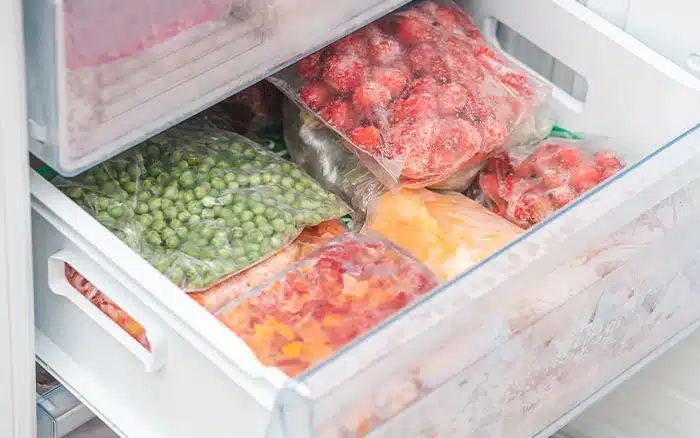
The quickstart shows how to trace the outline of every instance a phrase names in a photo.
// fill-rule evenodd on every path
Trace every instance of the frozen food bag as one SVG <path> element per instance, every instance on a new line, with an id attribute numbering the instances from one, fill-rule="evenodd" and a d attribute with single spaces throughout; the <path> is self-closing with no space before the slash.
<path id="1" fill-rule="evenodd" d="M 581 195 L 615 174 L 625 166 L 624 160 L 613 152 L 613 148 L 610 141 L 551 137 L 534 145 L 524 145 L 499 154 L 488 161 L 478 180 L 478 186 L 483 201 L 491 210 L 523 228 L 528 228 L 540 222 Z"/>
<path id="2" fill-rule="evenodd" d="M 522 230 L 474 201 L 459 193 L 453 192 L 436 193 L 425 189 L 416 190 L 404 189 L 398 192 L 388 192 L 379 197 L 370 204 L 365 225 L 365 231 L 376 232 L 409 251 L 415 258 L 424 263 L 442 280 L 448 280 L 458 275 L 489 256 L 522 234 Z"/>
<path id="3" fill-rule="evenodd" d="M 341 138 L 308 112 L 287 101 L 284 105 L 284 137 L 291 159 L 307 172 L 323 186 L 334 193 L 351 206 L 355 214 L 355 221 L 362 221 L 368 203 L 371 199 L 385 191 L 385 187 L 360 161 L 354 154 L 341 143 Z"/>
<path id="4" fill-rule="evenodd" d="M 337 236 L 347 231 L 340 221 L 335 220 L 322 223 L 314 227 L 305 229 L 291 244 L 260 263 L 204 291 L 191 293 L 188 295 L 213 314 L 249 291 L 265 282 L 279 272 L 295 263 Z"/>
<path id="5" fill-rule="evenodd" d="M 487 157 L 505 145 L 511 133 L 534 113 L 535 109 L 547 100 L 550 89 L 501 56 L 486 43 L 472 19 L 452 3 L 427 1 L 406 7 L 346 37 L 268 79 L 298 104 L 311 111 L 339 134 L 347 146 L 389 187 L 426 187 L 441 181 L 458 172 L 472 169 L 472 177 Z"/>
<path id="6" fill-rule="evenodd" d="M 160 44 L 197 25 L 214 20 L 224 20 L 231 16 L 245 15 L 251 0 L 169 0 L 165 3 L 161 0 L 65 0 L 56 7 L 63 7 L 65 47 L 68 68 L 73 69 L 100 65 L 137 54 L 154 46 Z"/>
<path id="7" fill-rule="evenodd" d="M 293 241 L 303 229 L 347 214 L 347 206 L 294 165 L 246 138 L 224 130 L 176 127 L 156 136 L 140 145 L 74 178 L 57 177 L 52 182 L 100 222 L 176 284 L 187 291 L 203 290 L 264 259 Z"/>
<path id="8" fill-rule="evenodd" d="M 131 317 L 127 312 L 122 309 L 93 285 L 83 276 L 71 266 L 66 263 L 65 270 L 65 274 L 66 278 L 71 285 L 103 313 L 123 329 L 133 338 L 149 351 L 151 348 L 144 327 Z"/>
<path id="9" fill-rule="evenodd" d="M 372 328 L 435 287 L 440 282 L 429 269 L 385 239 L 353 233 L 345 233 L 326 244 L 318 250 L 217 314 L 218 318 L 245 341 L 263 364 L 278 367 L 290 376 L 294 376 L 332 355 L 337 350 Z"/>
<path id="10" fill-rule="evenodd" d="M 213 106 L 190 118 L 186 123 L 191 123 L 197 126 L 209 126 L 215 128 L 230 130 L 243 135 L 259 135 L 267 130 L 274 129 L 280 130 L 282 121 L 282 104 L 285 99 L 283 94 L 275 87 L 267 81 L 260 81 Z"/>

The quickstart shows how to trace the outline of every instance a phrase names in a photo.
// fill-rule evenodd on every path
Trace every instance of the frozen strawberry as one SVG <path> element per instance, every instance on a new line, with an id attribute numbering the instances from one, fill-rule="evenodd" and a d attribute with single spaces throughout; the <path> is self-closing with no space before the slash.
<path id="1" fill-rule="evenodd" d="M 448 159 L 452 161 L 453 165 L 467 160 L 477 153 L 481 147 L 481 136 L 476 128 L 470 122 L 457 118 L 448 118 L 441 121 L 435 140 L 435 149 L 444 152 L 444 155 L 449 155 Z"/>
<path id="2" fill-rule="evenodd" d="M 513 217 L 518 225 L 526 227 L 539 223 L 553 212 L 553 207 L 544 189 L 537 187 L 522 195 L 513 205 Z"/>
<path id="3" fill-rule="evenodd" d="M 404 147 L 406 151 L 406 156 L 401 176 L 408 178 L 422 179 L 431 174 L 436 164 L 433 159 L 432 150 L 433 139 L 436 133 L 436 127 L 437 123 L 433 120 L 425 119 L 413 123 L 407 135 L 402 139 Z"/>
<path id="4" fill-rule="evenodd" d="M 383 66 L 390 66 L 400 60 L 404 57 L 404 51 L 399 42 L 392 38 L 382 35 L 370 39 L 368 51 L 369 59 L 374 65 Z"/>
<path id="5" fill-rule="evenodd" d="M 322 56 L 321 52 L 316 52 L 304 58 L 298 62 L 297 67 L 298 74 L 300 78 L 306 81 L 310 81 L 315 80 L 319 78 L 321 72 L 322 62 Z"/>
<path id="6" fill-rule="evenodd" d="M 443 116 L 450 116 L 464 111 L 468 101 L 468 91 L 460 85 L 455 83 L 441 85 L 438 92 L 439 114 Z"/>
<path id="7" fill-rule="evenodd" d="M 352 101 L 355 109 L 363 113 L 371 113 L 376 109 L 381 109 L 386 107 L 391 100 L 391 91 L 379 83 L 372 81 L 364 83 L 354 90 L 352 97 Z"/>
<path id="8" fill-rule="evenodd" d="M 433 39 L 434 28 L 432 27 L 430 19 L 418 13 L 414 13 L 407 11 L 396 16 L 395 28 L 396 36 L 400 42 L 406 45 L 412 45 L 422 42 L 429 41 Z"/>
<path id="9" fill-rule="evenodd" d="M 612 176 L 616 173 L 623 168 L 622 162 L 616 155 L 609 152 L 605 152 L 601 151 L 594 154 L 594 160 L 602 176 L 603 180 L 608 178 Z"/>
<path id="10" fill-rule="evenodd" d="M 321 82 L 313 82 L 304 86 L 300 91 L 299 95 L 300 99 L 314 111 L 318 111 L 334 98 L 335 94 L 328 86 Z"/>
<path id="11" fill-rule="evenodd" d="M 356 128 L 349 133 L 348 136 L 353 143 L 358 146 L 358 148 L 374 156 L 381 154 L 381 135 L 379 129 L 374 126 L 368 126 Z"/>
<path id="12" fill-rule="evenodd" d="M 571 185 L 578 193 L 582 193 L 593 188 L 601 182 L 602 176 L 594 163 L 588 162 L 580 165 L 571 172 Z"/>
<path id="13" fill-rule="evenodd" d="M 582 163 L 586 159 L 585 155 L 581 150 L 571 147 L 565 147 L 558 152 L 558 160 L 565 169 L 571 169 L 576 167 Z"/>
<path id="14" fill-rule="evenodd" d="M 563 186 L 567 184 L 569 179 L 569 174 L 563 169 L 551 168 L 544 171 L 541 176 L 543 185 L 549 189 L 557 188 Z"/>
<path id="15" fill-rule="evenodd" d="M 398 68 L 376 68 L 372 70 L 372 77 L 375 82 L 386 88 L 390 91 L 391 98 L 396 98 L 400 96 L 408 83 L 409 76 L 400 69 Z"/>
<path id="16" fill-rule="evenodd" d="M 429 72 L 433 65 L 439 58 L 439 53 L 436 47 L 430 43 L 421 43 L 413 47 L 409 53 L 409 62 L 414 72 L 422 74 Z"/>
<path id="17" fill-rule="evenodd" d="M 392 118 L 392 122 L 395 123 L 406 121 L 426 119 L 434 118 L 437 114 L 438 106 L 438 102 L 437 97 L 429 94 L 411 94 L 405 99 L 401 99 L 394 102 L 391 106 L 390 110 Z"/>
<path id="18" fill-rule="evenodd" d="M 436 79 L 429 76 L 425 76 L 420 78 L 416 79 L 409 84 L 409 92 L 412 94 L 437 94 L 440 88 L 440 85 Z"/>
<path id="19" fill-rule="evenodd" d="M 554 207 L 558 209 L 563 207 L 567 205 L 577 198 L 577 194 L 575 190 L 568 185 L 565 185 L 552 189 L 551 189 L 549 193 L 551 201 Z"/>
<path id="20" fill-rule="evenodd" d="M 330 125 L 337 129 L 344 131 L 352 128 L 355 123 L 355 115 L 352 106 L 347 100 L 338 99 L 331 102 L 319 112 L 319 116 Z"/>
<path id="21" fill-rule="evenodd" d="M 481 33 L 473 19 L 461 9 L 453 7 L 439 6 L 437 9 L 436 14 L 439 23 L 446 28 L 454 26 L 455 30 L 458 26 L 460 31 L 455 33 L 464 34 L 469 37 L 477 37 L 481 38 Z"/>
<path id="22" fill-rule="evenodd" d="M 482 146 L 482 152 L 488 154 L 503 145 L 508 137 L 509 133 L 507 126 L 502 122 L 492 117 L 480 120 L 476 125 L 483 139 Z"/>
<path id="23" fill-rule="evenodd" d="M 446 59 L 443 57 L 438 57 L 429 67 L 426 73 L 437 79 L 441 83 L 445 83 L 449 82 L 453 80 L 452 70 L 449 66 Z"/>
<path id="24" fill-rule="evenodd" d="M 355 32 L 330 45 L 329 48 L 335 55 L 354 55 L 361 59 L 368 57 L 368 42 L 362 33 Z"/>
<path id="25" fill-rule="evenodd" d="M 350 55 L 333 55 L 327 61 L 323 73 L 323 78 L 326 83 L 334 89 L 344 94 L 352 91 L 361 83 L 364 72 L 364 65 L 357 57 Z"/>

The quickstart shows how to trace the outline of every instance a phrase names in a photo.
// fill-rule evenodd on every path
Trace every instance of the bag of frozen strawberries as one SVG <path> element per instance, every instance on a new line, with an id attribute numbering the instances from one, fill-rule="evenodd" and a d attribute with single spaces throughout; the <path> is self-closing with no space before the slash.
<path id="1" fill-rule="evenodd" d="M 340 134 L 347 146 L 389 187 L 427 187 L 458 173 L 472 168 L 475 175 L 487 157 L 505 145 L 510 135 L 534 114 L 536 109 L 547 100 L 550 89 L 507 60 L 490 47 L 472 19 L 455 5 L 445 1 L 426 1 L 402 9 L 355 32 L 275 75 L 270 80 L 298 104 L 309 110 Z"/>
<path id="2" fill-rule="evenodd" d="M 538 223 L 614 175 L 625 167 L 625 160 L 611 151 L 622 148 L 612 146 L 609 140 L 598 139 L 564 138 L 552 137 L 533 145 L 522 145 L 501 153 L 489 159 L 478 179 L 481 199 L 488 208 L 522 228 L 528 228 Z"/>

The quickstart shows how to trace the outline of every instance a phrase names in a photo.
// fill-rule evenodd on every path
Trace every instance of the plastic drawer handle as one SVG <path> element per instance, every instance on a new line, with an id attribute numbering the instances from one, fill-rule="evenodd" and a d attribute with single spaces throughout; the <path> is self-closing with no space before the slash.
<path id="1" fill-rule="evenodd" d="M 48 276 L 49 288 L 54 294 L 67 298 L 104 330 L 143 363 L 146 372 L 153 372 L 162 368 L 166 364 L 167 350 L 167 344 L 163 329 L 150 315 L 145 314 L 119 281 L 82 254 L 69 250 L 63 250 L 49 257 L 48 264 Z M 65 274 L 65 264 L 70 265 L 87 280 L 118 306 L 144 327 L 151 348 L 150 352 L 124 330 L 70 284 Z"/>

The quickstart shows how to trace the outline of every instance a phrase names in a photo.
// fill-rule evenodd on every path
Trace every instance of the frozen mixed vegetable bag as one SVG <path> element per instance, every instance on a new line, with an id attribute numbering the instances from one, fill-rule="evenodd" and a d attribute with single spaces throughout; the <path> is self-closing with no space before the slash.
<path id="1" fill-rule="evenodd" d="M 405 306 L 434 288 L 439 282 L 429 269 L 383 238 L 351 233 L 345 233 L 275 277 L 239 301 L 233 303 L 218 313 L 217 317 L 245 341 L 263 364 L 278 367 L 292 377 L 328 357 L 340 348 L 386 319 Z"/>
<path id="2" fill-rule="evenodd" d="M 388 186 L 426 187 L 439 182 L 460 171 L 471 169 L 473 177 L 483 161 L 494 151 L 504 146 L 511 133 L 528 118 L 546 98 L 548 89 L 493 50 L 486 42 L 472 19 L 452 3 L 427 1 L 400 10 L 344 38 L 275 75 L 269 79 L 295 101 L 314 113 L 341 136 L 351 150 Z"/>
<path id="3" fill-rule="evenodd" d="M 625 166 L 624 161 L 605 146 L 607 142 L 600 140 L 581 140 L 552 137 L 535 145 L 524 145 L 502 153 L 490 159 L 479 177 L 478 184 L 484 202 L 492 210 L 522 228 L 527 228 L 540 222 L 581 195 L 615 174 Z"/>
<path id="4" fill-rule="evenodd" d="M 374 200 L 370 206 L 365 224 L 365 230 L 378 233 L 409 251 L 413 256 L 424 263 L 443 280 L 448 280 L 464 272 L 477 263 L 483 260 L 522 234 L 522 230 L 462 194 L 453 192 L 436 193 L 425 189 L 417 190 L 404 189 L 396 193 L 388 192 Z"/>
<path id="5" fill-rule="evenodd" d="M 239 298 L 257 286 L 262 284 L 279 272 L 295 263 L 337 236 L 347 231 L 340 221 L 335 220 L 322 223 L 314 227 L 305 229 L 291 244 L 260 263 L 245 270 L 204 291 L 191 293 L 188 295 L 211 313 L 215 313 L 230 303 Z"/>
<path id="6" fill-rule="evenodd" d="M 73 179 L 55 178 L 53 183 L 177 285 L 188 291 L 204 289 L 262 260 L 293 241 L 303 229 L 346 214 L 348 210 L 345 204 L 321 187 L 294 164 L 283 159 L 246 138 L 227 131 L 175 127 Z"/>

